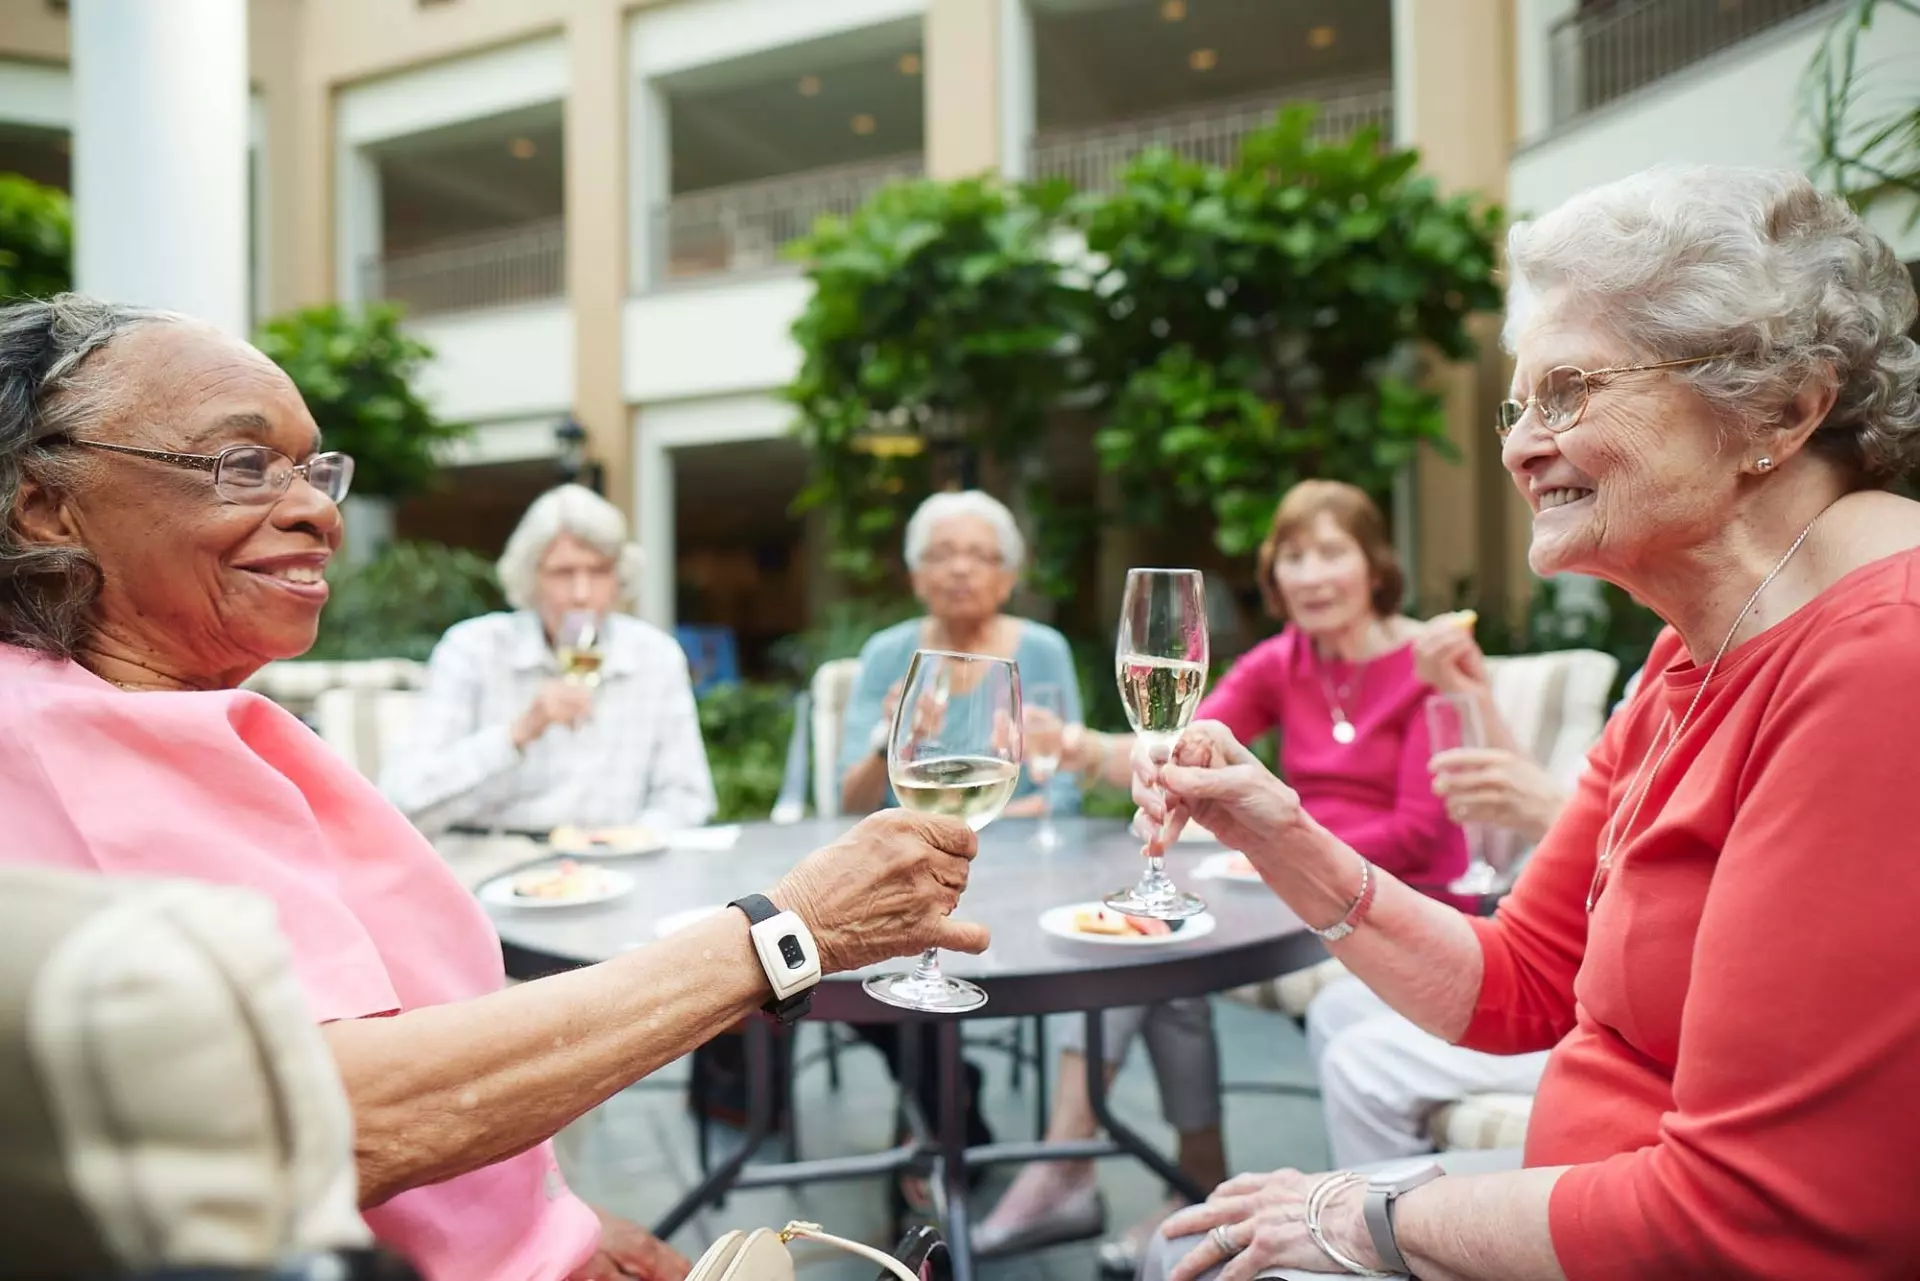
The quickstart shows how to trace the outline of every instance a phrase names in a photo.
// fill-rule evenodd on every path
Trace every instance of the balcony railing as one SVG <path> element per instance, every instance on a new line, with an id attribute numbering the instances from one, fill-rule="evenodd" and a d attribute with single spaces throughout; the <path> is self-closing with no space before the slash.
<path id="1" fill-rule="evenodd" d="M 924 169 L 922 155 L 914 154 L 680 194 L 656 211 L 654 230 L 655 260 L 651 279 L 656 283 L 769 268 L 780 263 L 783 247 L 810 232 L 815 220 L 823 215 L 849 216 L 887 183 L 920 176 Z"/>
<path id="2" fill-rule="evenodd" d="M 1554 122 L 1556 126 L 1654 83 L 1767 30 L 1811 12 L 1832 7 L 1840 0 L 1584 0 L 1580 8 L 1551 29 Z"/>
<path id="3" fill-rule="evenodd" d="M 1224 166 L 1234 162 L 1247 135 L 1269 125 L 1280 108 L 1306 100 L 1318 104 L 1313 133 L 1316 138 L 1336 140 L 1348 137 L 1366 125 L 1379 125 L 1384 138 L 1392 134 L 1392 87 L 1389 78 L 1375 79 L 1304 86 L 1298 90 L 1225 101 L 1162 115 L 1085 128 L 1042 132 L 1034 142 L 1030 170 L 1035 179 L 1067 179 L 1084 191 L 1109 189 L 1125 164 L 1150 147 L 1163 146 L 1193 161 Z"/>
<path id="4" fill-rule="evenodd" d="M 548 300 L 565 296 L 563 220 L 555 219 L 445 241 L 435 246 L 367 261 L 363 266 L 366 296 L 400 302 L 414 315 L 450 312 Z"/>

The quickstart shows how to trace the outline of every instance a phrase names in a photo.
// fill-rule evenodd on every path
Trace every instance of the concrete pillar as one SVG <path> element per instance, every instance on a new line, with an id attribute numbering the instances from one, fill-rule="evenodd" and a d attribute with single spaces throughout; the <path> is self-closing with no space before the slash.
<path id="1" fill-rule="evenodd" d="M 1033 18 L 1026 0 L 1000 0 L 996 78 L 997 122 L 999 129 L 999 172 L 1008 179 L 1023 180 L 1030 176 L 1029 167 L 1037 113 Z"/>
<path id="2" fill-rule="evenodd" d="M 671 196 L 671 107 L 666 92 L 652 80 L 635 80 L 631 88 L 627 150 L 631 181 L 629 189 L 629 278 L 635 292 L 651 289 L 665 276 L 668 256 L 666 209 Z"/>
<path id="3" fill-rule="evenodd" d="M 71 11 L 74 82 L 74 166 L 76 282 L 81 290 L 119 301 L 184 311 L 239 336 L 248 333 L 248 45 L 246 0 L 74 0 Z"/>
<path id="4" fill-rule="evenodd" d="M 378 293 L 369 280 L 374 266 L 382 255 L 384 238 L 381 177 L 377 162 L 368 150 L 343 139 L 337 145 L 334 186 L 335 206 L 334 297 L 345 306 L 358 307 L 374 299 Z"/>
<path id="5" fill-rule="evenodd" d="M 623 9 L 618 5 L 585 0 L 573 6 L 567 29 L 570 83 L 564 118 L 566 278 L 574 332 L 574 415 L 586 430 L 589 454 L 602 468 L 606 494 L 632 517 L 635 513 L 631 423 L 623 386 L 622 329 L 628 284 L 627 47 Z"/>
<path id="6" fill-rule="evenodd" d="M 952 179 L 1000 171 L 1003 163 L 1000 97 L 1002 0 L 928 0 L 924 23 L 925 77 L 925 155 L 927 176 L 938 179 Z"/>
<path id="7" fill-rule="evenodd" d="M 1421 149 L 1424 169 L 1448 192 L 1471 191 L 1495 200 L 1504 200 L 1507 170 L 1515 137 L 1514 0 L 1458 0 L 1446 5 L 1393 0 L 1394 140 Z M 1488 317 L 1474 326 L 1482 358 L 1441 372 L 1450 439 L 1462 455 L 1456 464 L 1427 451 L 1417 462 L 1415 477 L 1419 569 L 1415 597 L 1421 607 L 1445 607 L 1462 578 L 1476 581 L 1483 608 L 1508 609 L 1509 501 L 1491 425 L 1496 404 L 1505 395 L 1506 363 L 1498 348 L 1498 317 Z"/>

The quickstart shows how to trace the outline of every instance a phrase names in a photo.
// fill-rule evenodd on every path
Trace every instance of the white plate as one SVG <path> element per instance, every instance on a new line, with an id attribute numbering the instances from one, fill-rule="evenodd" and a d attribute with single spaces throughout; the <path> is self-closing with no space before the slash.
<path id="1" fill-rule="evenodd" d="M 578 859 L 613 858 L 633 857 L 662 852 L 669 848 L 669 843 L 659 835 L 643 828 L 575 829 L 582 837 L 594 837 L 604 833 L 611 839 L 555 842 L 550 834 L 549 847 L 555 855 Z M 563 829 L 554 829 L 564 835 Z"/>
<path id="2" fill-rule="evenodd" d="M 636 887 L 636 879 L 627 873 L 604 867 L 594 866 L 585 869 L 593 876 L 594 886 L 586 892 L 564 898 L 538 898 L 521 896 L 514 891 L 514 882 L 517 876 L 534 869 L 523 869 L 519 872 L 498 877 L 482 885 L 476 893 L 482 902 L 494 906 L 537 909 L 571 907 L 605 902 L 631 893 Z"/>
<path id="3" fill-rule="evenodd" d="M 1264 887 L 1264 882 L 1239 853 L 1226 851 L 1208 857 L 1200 862 L 1190 874 L 1197 879 L 1210 879 Z"/>
<path id="4" fill-rule="evenodd" d="M 661 918 L 655 922 L 654 933 L 657 938 L 664 938 L 727 910 L 719 905 L 685 910 Z"/>
<path id="5" fill-rule="evenodd" d="M 1040 927 L 1047 933 L 1072 942 L 1111 946 L 1157 948 L 1201 938 L 1213 932 L 1218 922 L 1211 913 L 1203 912 L 1182 922 L 1169 923 L 1180 926 L 1167 935 L 1149 936 L 1130 932 L 1125 935 L 1105 935 L 1084 933 L 1074 928 L 1074 918 L 1079 912 L 1098 908 L 1102 905 L 1096 901 L 1063 905 L 1044 912 L 1039 919 Z"/>

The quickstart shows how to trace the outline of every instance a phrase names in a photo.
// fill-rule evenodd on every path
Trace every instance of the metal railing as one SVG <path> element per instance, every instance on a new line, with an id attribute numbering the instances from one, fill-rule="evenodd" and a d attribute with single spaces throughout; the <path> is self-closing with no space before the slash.
<path id="1" fill-rule="evenodd" d="M 1193 161 L 1222 166 L 1235 162 L 1245 136 L 1272 123 L 1276 113 L 1285 106 L 1307 100 L 1318 104 L 1313 136 L 1329 141 L 1346 138 L 1367 125 L 1377 125 L 1388 140 L 1392 133 L 1392 85 L 1388 77 L 1301 86 L 1295 90 L 1219 102 L 1167 114 L 1078 129 L 1045 131 L 1034 139 L 1029 172 L 1034 179 L 1066 179 L 1082 190 L 1108 190 L 1125 164 L 1150 147 L 1163 146 Z"/>
<path id="2" fill-rule="evenodd" d="M 400 302 L 414 315 L 459 311 L 554 299 L 565 296 L 563 219 L 554 219 L 444 241 L 431 247 L 370 260 L 363 264 L 365 296 Z"/>
<path id="3" fill-rule="evenodd" d="M 920 176 L 924 171 L 923 157 L 917 153 L 863 163 L 809 171 L 676 195 L 655 211 L 651 281 L 655 284 L 711 275 L 764 269 L 780 264 L 784 247 L 808 233 L 821 215 L 849 216 L 887 183 Z"/>
<path id="4" fill-rule="evenodd" d="M 1584 0 L 1577 11 L 1554 25 L 1549 34 L 1553 77 L 1553 123 L 1559 125 L 1654 83 L 1767 30 L 1811 12 L 1832 7 L 1841 0 Z"/>

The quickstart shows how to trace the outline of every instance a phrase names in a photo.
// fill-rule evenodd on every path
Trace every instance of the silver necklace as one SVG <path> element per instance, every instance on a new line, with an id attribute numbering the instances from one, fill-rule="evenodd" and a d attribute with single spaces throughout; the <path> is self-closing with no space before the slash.
<path id="1" fill-rule="evenodd" d="M 1654 782 L 1681 734 L 1690 722 L 1734 637 L 1764 591 L 1782 571 L 1807 538 L 1827 508 L 1823 508 L 1798 535 L 1748 598 L 1718 648 L 1702 680 L 1681 719 L 1665 736 L 1656 759 L 1652 745 L 1641 760 L 1622 803 L 1633 799 L 1633 806 L 1624 827 L 1616 833 L 1619 806 L 1609 816 L 1602 849 L 1586 899 L 1586 911 L 1591 914 L 1607 881 L 1618 846 L 1632 831 Z M 1640 788 L 1644 773 L 1646 787 Z"/>
<path id="2" fill-rule="evenodd" d="M 1346 710 L 1346 702 L 1357 694 L 1372 659 L 1370 657 L 1361 661 L 1346 681 L 1336 688 L 1328 677 L 1323 663 L 1316 662 L 1316 674 L 1334 721 L 1332 736 L 1337 743 L 1343 746 L 1350 745 L 1357 740 L 1357 730 Z M 1367 640 L 1372 641 L 1373 635 L 1370 627 Z"/>

